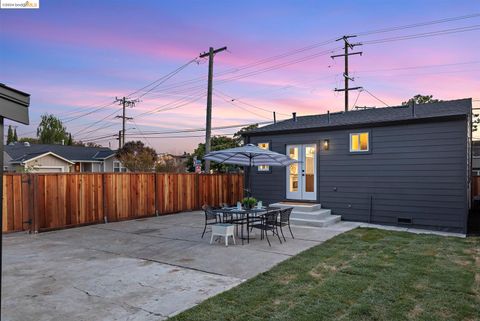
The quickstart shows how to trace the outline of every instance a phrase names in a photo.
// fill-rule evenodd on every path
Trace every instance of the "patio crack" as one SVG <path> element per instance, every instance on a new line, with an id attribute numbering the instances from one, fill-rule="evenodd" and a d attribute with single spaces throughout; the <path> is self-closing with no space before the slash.
<path id="1" fill-rule="evenodd" d="M 128 312 L 131 312 L 131 310 L 142 311 L 147 313 L 150 315 L 156 316 L 164 318 L 167 316 L 160 313 L 151 311 L 150 311 L 141 307 L 134 306 L 124 302 L 120 303 L 115 302 L 104 297 L 96 294 L 93 294 L 86 290 L 81 289 L 75 286 L 73 286 L 73 288 L 85 294 L 89 297 L 95 297 L 100 298 L 105 300 L 111 304 L 121 307 L 123 309 Z"/>
<path id="2" fill-rule="evenodd" d="M 234 277 L 227 275 L 215 272 L 208 271 L 197 268 L 171 263 L 153 259 L 137 256 L 133 256 L 126 254 L 122 254 L 109 251 L 87 247 L 84 248 L 86 249 L 101 252 L 106 253 L 120 257 L 127 257 L 133 259 L 141 260 L 154 263 L 162 264 L 166 265 L 185 269 L 208 274 L 225 277 L 238 279 L 242 281 L 243 282 L 244 280 L 240 278 Z"/>

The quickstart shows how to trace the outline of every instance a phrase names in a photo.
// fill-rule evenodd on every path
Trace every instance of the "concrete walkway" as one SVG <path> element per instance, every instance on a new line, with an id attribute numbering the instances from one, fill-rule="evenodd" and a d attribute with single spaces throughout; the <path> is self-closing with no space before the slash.
<path id="1" fill-rule="evenodd" d="M 272 248 L 263 240 L 255 239 L 248 244 L 225 247 L 218 243 L 209 245 L 210 233 L 204 239 L 200 238 L 203 227 L 203 212 L 190 212 L 173 215 L 83 227 L 33 235 L 20 233 L 4 236 L 4 260 L 2 298 L 2 320 L 40 321 L 45 320 L 161 320 L 189 308 L 214 295 L 237 285 L 245 280 L 269 269 L 278 263 L 298 253 L 358 226 L 358 223 L 344 222 L 325 228 L 292 227 L 296 239 L 287 238 L 287 242 L 280 244 L 277 239 L 271 238 Z"/>

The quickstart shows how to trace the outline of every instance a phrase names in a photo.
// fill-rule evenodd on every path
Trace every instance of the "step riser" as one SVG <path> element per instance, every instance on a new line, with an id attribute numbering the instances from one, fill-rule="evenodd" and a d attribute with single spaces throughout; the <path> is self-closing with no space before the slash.
<path id="1" fill-rule="evenodd" d="M 329 210 L 324 213 L 317 214 L 303 213 L 293 213 L 291 214 L 291 218 L 307 219 L 314 220 L 319 220 L 326 219 L 331 216 L 331 211 Z"/>
<path id="2" fill-rule="evenodd" d="M 296 205 L 290 204 L 275 203 L 268 205 L 272 207 L 287 208 L 294 208 L 294 211 L 297 212 L 311 212 L 316 211 L 321 209 L 321 204 Z"/>
<path id="3" fill-rule="evenodd" d="M 291 218 L 291 225 L 302 226 L 325 227 L 332 225 L 340 221 L 341 220 L 341 216 L 333 216 L 329 218 L 324 220 L 302 220 Z"/>

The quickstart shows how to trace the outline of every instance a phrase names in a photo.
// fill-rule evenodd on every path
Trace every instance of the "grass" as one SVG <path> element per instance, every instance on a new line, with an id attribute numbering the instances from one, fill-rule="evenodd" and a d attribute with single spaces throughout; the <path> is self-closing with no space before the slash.
<path id="1" fill-rule="evenodd" d="M 338 236 L 320 245 L 301 253 L 248 281 L 230 290 L 213 297 L 169 320 L 233 320 L 237 321 L 276 320 L 309 320 L 313 321 L 328 320 L 480 320 L 480 238 L 459 238 L 422 235 L 373 229 L 359 228 Z"/>

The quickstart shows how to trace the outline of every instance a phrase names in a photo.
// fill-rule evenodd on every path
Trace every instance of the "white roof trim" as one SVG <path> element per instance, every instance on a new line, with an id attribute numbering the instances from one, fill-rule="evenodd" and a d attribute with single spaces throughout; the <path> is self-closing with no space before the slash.
<path id="1" fill-rule="evenodd" d="M 37 156 L 24 161 L 18 162 L 11 162 L 13 163 L 17 163 L 24 164 L 27 162 L 29 162 L 37 159 L 40 158 L 50 155 L 60 159 L 68 163 L 73 164 L 75 163 L 67 159 L 60 156 L 59 155 L 52 152 L 46 152 Z"/>
<path id="2" fill-rule="evenodd" d="M 101 160 L 72 160 L 72 162 L 77 163 L 102 163 L 105 161 Z"/>

